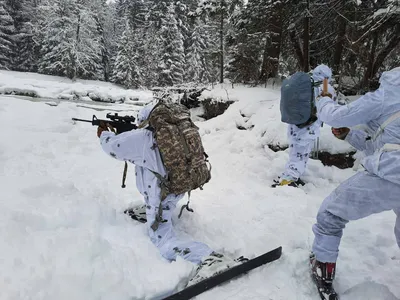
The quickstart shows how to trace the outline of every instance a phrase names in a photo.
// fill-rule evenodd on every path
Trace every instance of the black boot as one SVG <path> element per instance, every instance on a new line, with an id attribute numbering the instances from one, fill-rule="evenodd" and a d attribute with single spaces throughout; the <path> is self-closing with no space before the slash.
<path id="1" fill-rule="evenodd" d="M 316 284 L 318 288 L 319 293 L 322 299 L 331 300 L 337 300 L 338 296 L 334 289 L 332 285 L 335 276 L 336 268 L 336 263 L 324 263 L 317 260 L 314 254 L 310 254 L 310 261 L 311 273 L 312 277 Z"/>

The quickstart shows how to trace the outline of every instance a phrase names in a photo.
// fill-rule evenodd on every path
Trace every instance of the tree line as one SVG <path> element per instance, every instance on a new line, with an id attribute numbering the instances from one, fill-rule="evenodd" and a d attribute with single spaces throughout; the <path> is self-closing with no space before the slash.
<path id="1" fill-rule="evenodd" d="M 76 78 L 110 81 L 131 88 L 178 85 L 184 83 L 200 83 L 221 82 L 226 79 L 239 83 L 262 84 L 273 78 L 281 78 L 298 70 L 307 71 L 321 62 L 331 66 L 343 90 L 350 92 L 357 92 L 375 88 L 381 72 L 400 65 L 400 0 L 215 0 L 119 0 L 109 3 L 105 0 L 0 0 L 0 68 Z"/>

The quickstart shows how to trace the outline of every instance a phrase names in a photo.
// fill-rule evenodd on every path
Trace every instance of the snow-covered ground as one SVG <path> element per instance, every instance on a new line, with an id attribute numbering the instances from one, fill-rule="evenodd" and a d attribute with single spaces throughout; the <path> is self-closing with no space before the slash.
<path id="1" fill-rule="evenodd" d="M 108 157 L 101 151 L 95 128 L 86 123 L 73 124 L 71 117 L 91 119 L 94 107 L 70 102 L 61 102 L 55 106 L 0 95 L 0 124 L 3 129 L 0 140 L 0 183 L 1 191 L 0 212 L 0 299 L 69 300 L 108 300 L 149 299 L 175 286 L 192 271 L 194 265 L 181 259 L 171 263 L 163 259 L 147 237 L 144 225 L 133 221 L 123 214 L 123 210 L 142 201 L 135 187 L 133 167 L 128 173 L 126 190 L 120 188 L 123 164 Z M 279 90 L 238 87 L 229 91 L 230 100 L 237 100 L 223 115 L 205 122 L 198 122 L 212 166 L 212 180 L 200 191 L 193 191 L 191 202 L 194 213 L 184 213 L 180 220 L 176 219 L 177 230 L 209 245 L 217 251 L 222 251 L 236 257 L 242 255 L 250 258 L 282 245 L 284 254 L 280 260 L 252 271 L 240 278 L 200 295 L 195 299 L 310 300 L 319 299 L 308 273 L 308 257 L 313 237 L 311 229 L 320 203 L 338 184 L 355 173 L 352 169 L 342 170 L 332 167 L 324 167 L 319 161 L 311 160 L 304 179 L 307 183 L 304 187 L 296 189 L 290 187 L 270 188 L 273 179 L 280 174 L 288 156 L 288 151 L 274 152 L 267 147 L 268 143 L 286 144 L 286 126 L 280 122 L 279 107 Z M 393 234 L 395 216 L 393 212 L 386 212 L 349 224 L 344 233 L 338 265 L 336 287 L 343 299 L 400 299 L 400 253 Z M 334 152 L 348 151 L 350 146 L 331 137 L 329 126 L 324 126 L 321 138 L 321 147 Z M 126 110 L 126 114 L 133 114 L 129 107 L 115 104 L 101 109 Z M 105 112 L 97 112 L 97 117 L 104 117 Z M 237 124 L 249 129 L 237 130 Z M 226 93 L 216 90 L 210 93 Z"/>
<path id="2" fill-rule="evenodd" d="M 74 81 L 64 77 L 51 76 L 32 73 L 28 73 L 0 70 L 0 94 L 8 94 L 29 95 L 42 98 L 53 99 L 90 101 L 94 99 L 105 102 L 122 102 L 129 103 L 133 102 L 141 104 L 150 100 L 152 93 L 145 90 L 136 90 L 124 89 L 116 85 L 106 82 L 78 79 Z"/>

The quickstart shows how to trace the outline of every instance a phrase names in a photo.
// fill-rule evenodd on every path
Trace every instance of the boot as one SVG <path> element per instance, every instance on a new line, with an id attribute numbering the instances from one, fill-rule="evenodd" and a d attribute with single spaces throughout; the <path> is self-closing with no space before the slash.
<path id="1" fill-rule="evenodd" d="M 339 298 L 333 287 L 332 284 L 335 277 L 336 267 L 336 263 L 325 263 L 318 261 L 313 253 L 311 253 L 310 258 L 311 275 L 317 286 L 320 294 L 323 299 L 330 300 L 335 300 Z"/>

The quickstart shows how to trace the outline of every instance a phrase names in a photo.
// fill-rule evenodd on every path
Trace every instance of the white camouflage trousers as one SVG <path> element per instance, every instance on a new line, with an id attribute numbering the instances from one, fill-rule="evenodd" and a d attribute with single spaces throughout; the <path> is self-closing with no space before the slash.
<path id="1" fill-rule="evenodd" d="M 289 125 L 288 128 L 289 157 L 289 160 L 285 166 L 285 170 L 281 176 L 281 179 L 297 181 L 303 174 L 305 172 L 308 160 L 314 146 L 315 140 L 319 137 L 320 133 L 321 122 L 318 120 L 310 125 L 303 128 L 300 128 L 295 125 Z"/>
<path id="2" fill-rule="evenodd" d="M 400 185 L 391 182 L 369 173 L 365 171 L 356 174 L 344 182 L 329 195 L 323 202 L 317 216 L 317 223 L 313 226 L 313 230 L 315 237 L 312 249 L 317 259 L 322 262 L 336 262 L 338 255 L 340 242 L 345 225 L 350 221 L 360 219 L 373 214 L 389 210 L 393 210 L 397 215 L 394 232 L 396 237 L 398 246 L 400 247 Z"/>
<path id="3" fill-rule="evenodd" d="M 155 232 L 151 227 L 155 219 L 158 212 L 158 205 L 153 205 L 159 201 L 149 201 L 146 208 L 147 224 L 148 233 L 153 244 L 159 249 L 161 254 L 168 260 L 175 260 L 177 256 L 180 256 L 187 260 L 199 265 L 202 260 L 212 252 L 212 251 L 206 244 L 188 239 L 181 236 L 178 236 L 174 230 L 172 222 L 172 216 L 178 202 L 184 195 L 178 195 L 178 196 L 170 194 L 162 203 L 163 210 L 162 215 L 163 220 L 159 225 L 158 229 Z"/>

